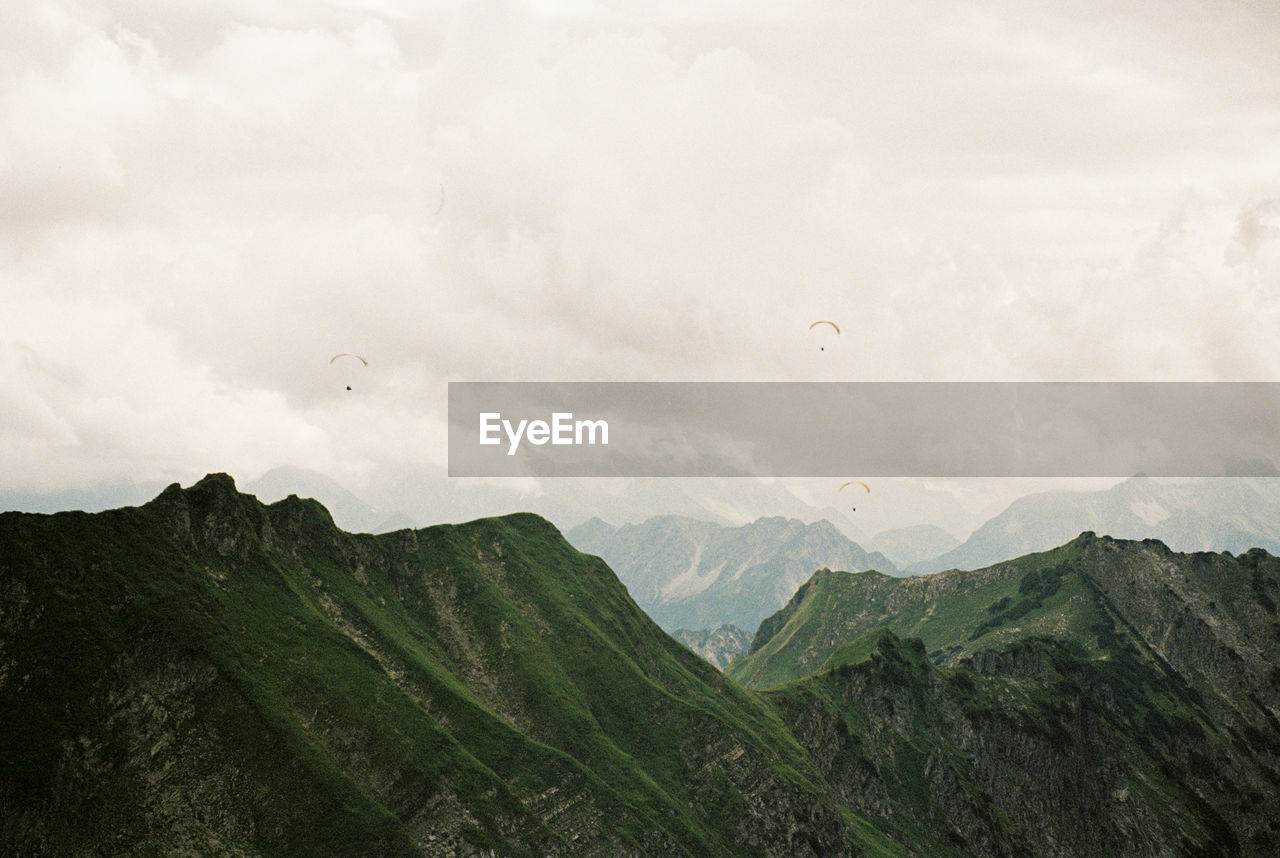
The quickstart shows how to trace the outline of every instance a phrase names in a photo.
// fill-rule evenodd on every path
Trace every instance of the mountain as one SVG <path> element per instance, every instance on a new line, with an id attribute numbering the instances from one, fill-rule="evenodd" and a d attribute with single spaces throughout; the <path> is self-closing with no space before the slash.
<path id="1" fill-rule="evenodd" d="M 294 495 L 316 499 L 323 504 L 333 517 L 336 524 L 344 530 L 361 533 L 385 533 L 418 526 L 407 515 L 395 510 L 384 510 L 370 505 L 334 480 L 319 472 L 290 466 L 273 468 L 257 479 L 246 484 L 245 491 L 269 503 Z"/>
<path id="2" fill-rule="evenodd" d="M 818 572 L 784 609 L 761 625 L 749 655 L 732 665 L 728 674 L 754 686 L 778 686 L 769 696 L 809 751 L 820 759 L 829 781 L 880 780 L 885 805 L 916 808 L 906 819 L 975 854 L 1095 855 L 1271 855 L 1280 832 L 1280 560 L 1257 548 L 1241 555 L 1174 553 L 1158 541 L 1120 541 L 1087 533 L 1054 550 L 971 572 L 953 571 L 920 578 L 895 579 L 873 573 Z"/>
<path id="3" fill-rule="evenodd" d="M 174 484 L 143 506 L 100 513 L 0 514 L 0 855 L 187 854 L 239 856 L 936 856 L 940 858 L 1270 856 L 1280 835 L 1280 561 L 1261 550 L 1242 555 L 1178 555 L 1156 542 L 1130 543 L 1084 535 L 1067 546 L 991 569 L 899 581 L 876 573 L 819 573 L 756 635 L 754 657 L 823 652 L 820 665 L 771 691 L 748 691 L 660 631 L 601 560 L 580 553 L 548 522 L 528 513 L 380 535 L 344 533 L 318 502 L 290 497 L 266 506 L 218 474 L 185 489 Z M 882 627 L 850 634 L 900 610 L 913 616 L 921 641 Z M 876 606 L 855 605 L 865 586 L 880 588 Z"/>
<path id="4" fill-rule="evenodd" d="M 1206 639 L 1239 651 L 1271 652 L 1273 627 L 1280 634 L 1265 576 L 1275 569 L 1275 558 L 1258 548 L 1242 555 L 1173 552 L 1157 540 L 1127 541 L 1085 533 L 1061 547 L 972 571 L 954 570 L 931 575 L 897 578 L 872 572 L 848 573 L 819 569 L 782 610 L 762 622 L 746 658 L 734 665 L 729 674 L 752 687 L 767 687 L 818 671 L 843 643 L 881 628 L 923 640 L 932 657 L 950 665 L 981 651 L 1033 636 L 1056 637 L 1093 653 L 1102 652 L 1104 642 L 1127 626 L 1151 629 L 1149 643 L 1167 660 L 1172 631 L 1195 619 L 1194 628 L 1205 633 Z"/>
<path id="5" fill-rule="evenodd" d="M 569 537 L 573 542 L 585 545 L 602 545 L 616 533 L 618 528 L 597 517 L 593 517 L 569 530 Z"/>
<path id="6" fill-rule="evenodd" d="M 567 531 L 594 517 L 617 523 L 640 523 L 658 514 L 683 516 L 730 526 L 745 524 L 763 515 L 778 515 L 812 523 L 826 518 L 851 539 L 859 541 L 866 537 L 848 507 L 837 508 L 822 492 L 799 490 L 778 480 L 730 478 L 577 478 L 567 477 L 537 480 L 477 480 L 449 477 L 444 469 L 408 466 L 400 473 L 382 474 L 369 498 L 378 505 L 401 510 L 417 521 L 452 521 L 524 511 L 535 512 Z M 956 514 L 956 506 L 948 497 L 920 491 L 923 505 L 941 515 Z M 833 493 L 839 483 L 826 482 L 826 493 Z M 982 521 L 969 521 L 969 530 Z"/>
<path id="7" fill-rule="evenodd" d="M 1108 659 L 1095 659 L 1060 641 L 1033 637 L 944 667 L 930 660 L 920 639 L 903 640 L 885 629 L 850 645 L 847 655 L 820 673 L 766 694 L 846 805 L 879 821 L 919 855 L 1097 858 L 1176 856 L 1271 856 L 1280 840 L 1279 732 L 1256 705 L 1239 717 L 1219 701 L 1205 700 L 1174 671 L 1141 654 L 1137 641 L 1125 637 Z"/>
<path id="8" fill-rule="evenodd" d="M 678 629 L 671 633 L 672 637 L 697 653 L 710 663 L 722 670 L 735 658 L 746 652 L 751 642 L 751 636 L 735 625 L 725 624 L 714 630 L 699 630 L 695 631 Z"/>
<path id="9" fill-rule="evenodd" d="M 882 555 L 866 552 L 825 520 L 812 524 L 780 517 L 763 518 L 738 528 L 677 516 L 658 516 L 639 524 L 611 528 L 598 520 L 589 521 L 567 533 L 568 540 L 582 551 L 599 555 L 614 569 L 637 603 L 667 630 L 715 628 L 727 622 L 753 631 L 761 620 L 782 606 L 815 569 L 824 566 L 897 572 L 896 567 Z"/>
<path id="10" fill-rule="evenodd" d="M 1280 478 L 1212 478 L 1175 482 L 1161 481 L 1139 476 L 1100 492 L 1045 492 L 1022 497 L 977 529 L 963 544 L 935 558 L 909 566 L 908 574 L 922 574 L 952 568 L 972 569 L 1056 546 L 1087 530 L 1122 538 L 1156 538 L 1178 551 L 1245 551 L 1255 546 L 1280 553 Z"/>
<path id="11" fill-rule="evenodd" d="M 321 504 L 292 496 L 268 506 L 237 491 L 230 477 L 212 474 L 185 491 L 175 483 L 146 505 L 103 513 L 0 514 L 0 854 L 405 855 L 602 856 L 625 855 L 902 855 L 891 839 L 828 796 L 816 769 L 772 708 L 664 634 L 636 605 L 602 561 L 576 552 L 547 521 L 527 514 L 376 536 L 341 532 Z"/>
<path id="12" fill-rule="evenodd" d="M 165 487 L 167 480 L 140 479 L 136 481 L 120 480 L 84 487 L 47 491 L 0 488 L 0 512 L 9 510 L 44 513 L 73 510 L 88 511 L 99 511 L 143 503 L 152 498 Z"/>
<path id="13" fill-rule="evenodd" d="M 879 532 L 868 541 L 868 547 L 884 555 L 901 569 L 933 559 L 959 546 L 961 541 L 942 528 L 931 524 L 922 524 L 883 531 Z"/>

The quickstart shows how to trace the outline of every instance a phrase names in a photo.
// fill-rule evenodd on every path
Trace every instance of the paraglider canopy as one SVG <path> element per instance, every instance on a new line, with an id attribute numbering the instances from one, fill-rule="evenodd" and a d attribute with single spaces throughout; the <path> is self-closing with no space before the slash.
<path id="1" fill-rule="evenodd" d="M 839 487 L 838 491 L 841 491 L 849 485 L 860 485 L 865 489 L 867 493 L 870 493 L 870 488 L 866 483 L 859 480 L 852 480 L 844 483 Z"/>
<path id="2" fill-rule="evenodd" d="M 364 367 L 368 367 L 368 360 L 359 354 L 353 353 L 340 353 L 333 356 L 329 362 L 331 366 L 343 359 L 339 366 L 347 368 L 340 373 L 344 377 L 342 381 L 346 382 L 345 387 L 348 392 L 353 390 L 351 382 L 355 381 L 357 371 L 353 369 L 356 360 Z"/>
<path id="3" fill-rule="evenodd" d="M 841 332 L 839 327 L 835 322 L 826 320 L 814 321 L 809 327 L 810 332 L 816 327 L 823 325 L 830 326 L 838 336 Z M 825 346 L 820 346 L 820 351 L 825 351 Z"/>

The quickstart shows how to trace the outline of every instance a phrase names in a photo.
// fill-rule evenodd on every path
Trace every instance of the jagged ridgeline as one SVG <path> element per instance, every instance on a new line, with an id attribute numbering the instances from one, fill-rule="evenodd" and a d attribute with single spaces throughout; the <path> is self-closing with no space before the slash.
<path id="1" fill-rule="evenodd" d="M 264 855 L 901 855 L 892 841 L 829 796 L 816 767 L 767 703 L 735 685 L 663 632 L 639 610 L 603 561 L 575 551 L 547 521 L 527 514 L 376 536 L 342 533 L 318 503 L 291 497 L 267 507 L 236 490 L 229 476 L 213 474 L 186 491 L 173 485 L 147 505 L 98 514 L 0 515 L 0 853 L 8 855 L 137 854 Z"/>
<path id="2" fill-rule="evenodd" d="M 729 674 L 751 685 L 777 689 L 767 693 L 833 783 L 883 786 L 883 807 L 913 810 L 900 818 L 924 837 L 941 834 L 977 854 L 1116 855 L 1274 855 L 1280 844 L 1280 561 L 1260 549 L 1241 554 L 1174 554 L 1158 541 L 1120 541 L 1087 533 L 1060 548 L 980 570 L 904 579 L 869 573 L 817 572 L 784 609 L 763 623 L 747 656 L 731 665 Z M 943 833 L 935 825 L 939 816 L 949 821 Z M 868 811 L 865 796 L 851 803 Z"/>
<path id="3" fill-rule="evenodd" d="M 953 856 L 1057 856 L 1274 855 L 1280 832 L 1280 670 L 1280 568 L 1270 555 L 1173 555 L 1156 543 L 1123 543 L 1086 536 L 1060 549 L 986 570 L 905 581 L 821 571 L 761 631 L 734 673 L 773 690 L 749 692 L 660 631 L 600 559 L 577 552 L 542 518 L 522 515 L 373 536 L 341 532 L 320 504 L 292 497 L 266 507 L 217 474 L 185 490 L 173 485 L 148 505 L 96 514 L 0 515 L 0 854 L 28 855 Z"/>

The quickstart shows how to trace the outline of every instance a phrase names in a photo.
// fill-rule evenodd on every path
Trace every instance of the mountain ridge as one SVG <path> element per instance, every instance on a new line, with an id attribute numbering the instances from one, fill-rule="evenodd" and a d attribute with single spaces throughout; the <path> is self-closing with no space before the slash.
<path id="1" fill-rule="evenodd" d="M 1057 549 L 970 572 L 952 571 L 916 579 L 819 571 L 784 609 L 761 625 L 749 656 L 729 666 L 729 675 L 759 687 L 798 725 L 802 744 L 845 780 L 893 769 L 902 759 L 919 759 L 923 769 L 885 778 L 882 800 L 927 815 L 943 814 L 956 845 L 986 854 L 1125 855 L 1268 854 L 1280 832 L 1280 624 L 1277 620 L 1280 560 L 1261 549 L 1229 554 L 1174 552 L 1157 540 L 1117 540 L 1085 533 Z M 848 723 L 856 739 L 830 729 Z M 993 825 L 993 812 L 1005 816 L 1007 825 Z"/>
<path id="2" fill-rule="evenodd" d="M 964 542 L 949 551 L 906 567 L 907 575 L 926 574 L 952 568 L 975 569 L 1062 544 L 1082 532 L 1091 531 L 1129 539 L 1157 538 L 1177 551 L 1243 551 L 1259 546 L 1280 554 L 1280 480 L 1272 478 L 1211 478 L 1171 483 L 1137 475 L 1101 492 L 1041 492 L 1021 497 L 976 529 Z"/>
<path id="3" fill-rule="evenodd" d="M 1279 562 L 1263 549 L 1252 549 L 1237 556 L 1204 552 L 1178 555 L 1158 540 L 1119 540 L 1086 532 L 1060 547 L 974 570 L 950 570 L 929 575 L 894 578 L 873 573 L 848 573 L 819 570 L 783 609 L 763 622 L 745 661 L 734 666 L 730 673 L 752 685 L 762 680 L 754 677 L 797 678 L 802 665 L 818 666 L 834 640 L 854 638 L 883 625 L 901 635 L 922 637 L 934 655 L 951 662 L 984 646 L 1012 641 L 1032 628 L 1051 635 L 1055 628 L 1074 629 L 1088 628 L 1119 604 L 1150 627 L 1147 634 L 1153 638 L 1173 635 L 1169 628 L 1155 626 L 1153 604 L 1161 604 L 1164 613 L 1197 607 L 1213 614 L 1203 624 L 1221 630 L 1226 619 L 1218 602 L 1226 602 L 1228 586 L 1217 579 L 1188 576 L 1181 567 L 1211 568 L 1221 577 L 1229 567 L 1242 580 L 1260 568 L 1274 569 Z M 1274 604 L 1269 590 L 1254 590 L 1260 600 L 1249 615 L 1249 625 L 1272 622 L 1265 605 Z M 777 663 L 791 666 L 780 675 L 762 664 L 782 645 L 794 650 Z M 824 643 L 808 654 L 795 651 L 809 636 Z M 1115 569 L 1125 569 L 1130 578 L 1117 579 Z M 1093 571 L 1082 573 L 1080 563 L 1094 564 Z M 1118 555 L 1102 563 L 1097 557 L 1113 553 Z"/>
<path id="4" fill-rule="evenodd" d="M 0 801 L 6 809 L 0 841 L 9 852 L 69 854 L 100 844 L 213 854 L 562 855 L 597 854 L 818 854 L 898 854 L 886 836 L 821 796 L 812 766 L 766 703 L 738 688 L 651 623 L 602 561 L 577 553 L 548 521 L 527 513 L 376 536 L 341 532 L 321 504 L 292 496 L 268 506 L 236 490 L 231 477 L 213 474 L 187 489 L 172 485 L 147 504 L 98 514 L 0 514 L 3 595 Z"/>
<path id="5" fill-rule="evenodd" d="M 575 550 L 553 524 L 528 513 L 377 535 L 342 532 L 322 504 L 293 496 L 266 506 L 220 474 L 185 489 L 172 485 L 147 504 L 100 513 L 0 514 L 0 851 L 15 854 L 92 854 L 107 842 L 120 854 L 572 856 L 938 856 L 942 858 L 1266 855 L 1280 833 L 1280 671 L 1268 670 L 1279 658 L 1280 561 L 1259 550 L 1237 557 L 1176 555 L 1157 543 L 1125 543 L 1085 534 L 1071 544 L 984 572 L 904 580 L 872 573 L 815 572 L 754 657 L 785 635 L 803 643 L 796 622 L 814 623 L 850 581 L 886 592 L 847 615 L 871 629 L 843 628 L 814 664 L 769 692 L 746 690 L 660 630 L 603 561 Z M 920 640 L 884 629 L 871 611 L 901 607 Z"/>
<path id="6" fill-rule="evenodd" d="M 729 622 L 749 632 L 790 597 L 791 593 L 819 566 L 841 564 L 855 568 L 875 567 L 896 573 L 896 567 L 881 554 L 865 551 L 828 521 L 809 523 L 780 516 L 764 517 L 737 528 L 675 515 L 654 516 L 640 524 L 612 527 L 596 519 L 572 529 L 565 536 L 580 549 L 601 556 L 616 572 L 640 605 L 666 630 L 716 628 Z"/>

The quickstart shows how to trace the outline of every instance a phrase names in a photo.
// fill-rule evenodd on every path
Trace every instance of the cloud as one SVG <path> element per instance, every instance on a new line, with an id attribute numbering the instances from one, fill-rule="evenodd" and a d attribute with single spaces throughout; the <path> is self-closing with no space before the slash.
<path id="1" fill-rule="evenodd" d="M 279 394 L 259 389 L 228 388 L 200 367 L 177 369 L 168 345 L 128 313 L 112 313 L 88 302 L 55 301 L 23 307 L 15 320 L 40 347 L 17 341 L 0 341 L 0 397 L 7 418 L 0 430 L 0 467 L 9 486 L 48 491 L 125 479 L 144 481 L 187 479 L 231 463 L 247 469 L 266 468 L 282 457 L 301 454 L 317 461 L 334 460 L 324 431 L 288 410 Z"/>
<path id="2" fill-rule="evenodd" d="M 144 43 L 124 35 L 114 40 L 82 24 L 53 15 L 41 16 L 27 13 L 6 13 L 10 41 L 43 45 L 49 52 L 33 57 L 22 51 L 0 53 L 0 168 L 4 172 L 6 192 L 0 200 L 0 223 L 9 229 L 25 230 L 66 221 L 99 221 L 120 218 L 126 201 L 125 174 L 118 147 L 134 128 L 147 120 L 153 95 L 155 58 Z"/>
<path id="3" fill-rule="evenodd" d="M 1268 199 L 1242 210 L 1237 217 L 1237 226 L 1233 242 L 1227 249 L 1224 259 L 1228 265 L 1256 264 L 1260 257 L 1271 256 L 1274 264 L 1274 252 L 1280 243 L 1280 199 Z"/>
<path id="4" fill-rule="evenodd" d="M 206 3 L 117 2 L 18 3 L 0 13 L 0 165 L 7 190 L 0 212 L 0 337 L 11 372 L 1 389 L 25 463 L 6 478 L 40 485 L 185 467 L 258 471 L 283 463 L 350 470 L 441 461 L 446 380 L 1210 379 L 1274 377 L 1277 279 L 1275 145 L 1275 15 L 1236 4 L 1176 4 L 1160 19 L 1072 4 L 794 4 L 785 16 L 764 3 L 632 8 L 626 4 Z M 327 357 L 342 350 L 369 356 L 369 380 L 351 395 L 328 374 Z M 847 332 L 821 352 L 807 326 L 816 318 L 836 319 Z M 36 369 L 58 365 L 74 385 Z"/>

